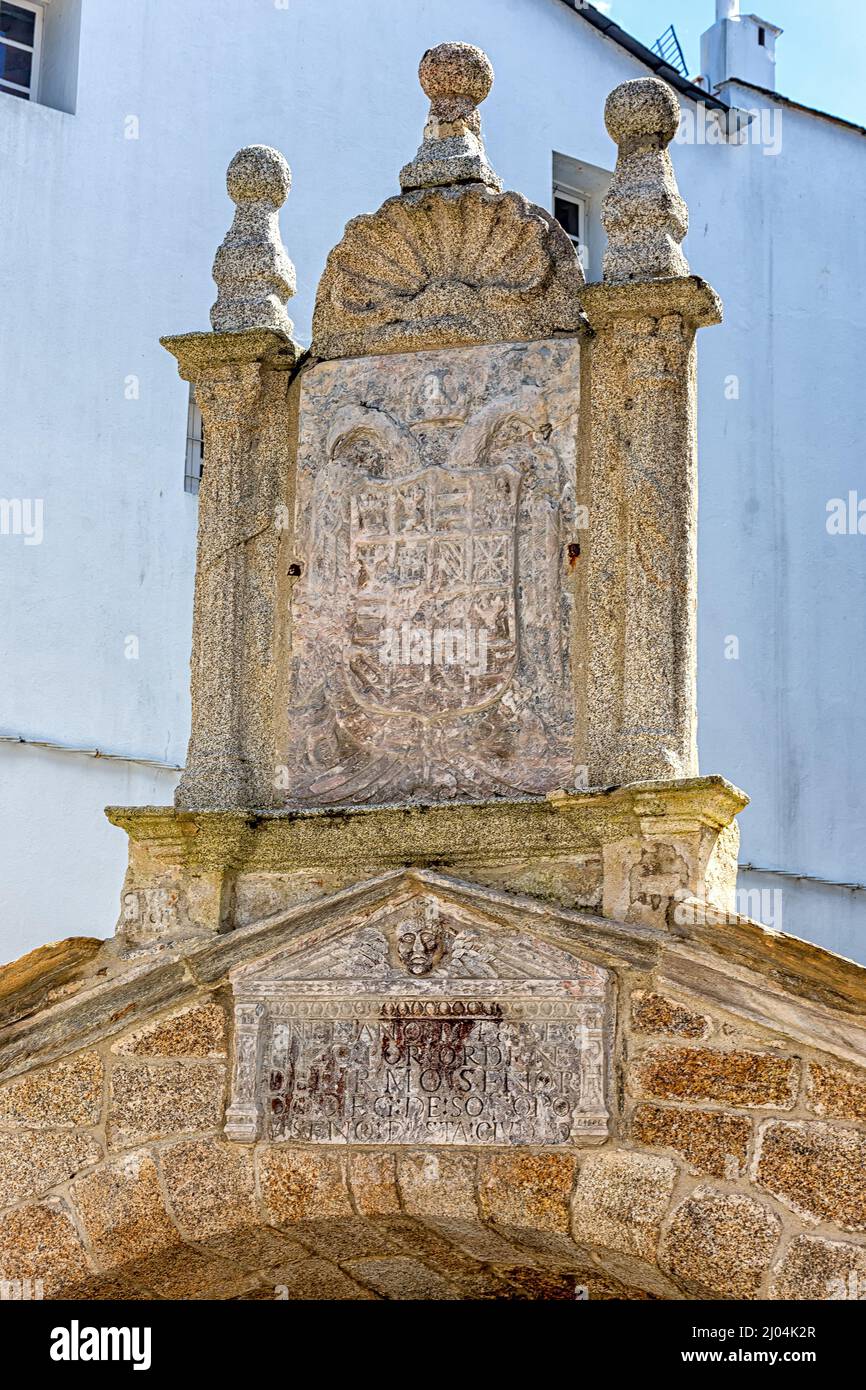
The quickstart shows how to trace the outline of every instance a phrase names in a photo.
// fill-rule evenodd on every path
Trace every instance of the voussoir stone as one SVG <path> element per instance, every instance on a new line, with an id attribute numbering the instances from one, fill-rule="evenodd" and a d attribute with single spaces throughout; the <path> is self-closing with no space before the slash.
<path id="1" fill-rule="evenodd" d="M 475 1218 L 478 1212 L 475 1194 L 476 1166 L 474 1156 L 440 1150 L 425 1152 L 409 1152 L 398 1159 L 398 1178 L 405 1211 L 410 1215 L 449 1218 Z"/>
<path id="2" fill-rule="evenodd" d="M 801 1235 L 794 1238 L 775 1269 L 771 1286 L 771 1297 L 775 1299 L 805 1301 L 842 1301 L 866 1299 L 866 1247 L 845 1242 L 832 1241 L 820 1236 Z"/>
<path id="3" fill-rule="evenodd" d="M 0 1089 L 0 1125 L 13 1124 L 36 1128 L 59 1128 L 89 1126 L 98 1122 L 102 1108 L 104 1071 L 102 1061 L 96 1053 L 86 1052 L 30 1074 Z"/>
<path id="4" fill-rule="evenodd" d="M 263 1296 L 267 1298 L 278 1298 L 293 1301 L 332 1301 L 374 1300 L 376 1295 L 350 1277 L 348 1273 L 329 1260 L 314 1257 L 271 1270 L 270 1277 L 274 1280 Z"/>
<path id="5" fill-rule="evenodd" d="M 178 1226 L 191 1240 L 203 1241 L 227 1231 L 248 1226 L 255 1222 L 257 1214 L 252 1156 L 248 1149 L 207 1138 L 199 1140 L 183 1141 L 161 1149 L 160 1160 L 168 1202 Z"/>
<path id="6" fill-rule="evenodd" d="M 355 1205 L 362 1215 L 367 1216 L 396 1214 L 401 1210 L 396 1175 L 396 1158 L 394 1153 L 383 1150 L 351 1150 L 348 1156 L 350 1185 Z"/>
<path id="7" fill-rule="evenodd" d="M 349 1262 L 346 1266 L 347 1271 L 365 1286 L 371 1288 L 380 1296 L 390 1300 L 460 1300 L 461 1293 L 439 1274 L 421 1262 L 407 1257 L 397 1256 L 393 1257 L 366 1259 Z"/>
<path id="8" fill-rule="evenodd" d="M 500 1154 L 485 1154 L 479 1158 L 479 1197 L 482 1216 L 505 1226 L 530 1227 L 540 1231 L 566 1233 L 569 1229 L 569 1207 L 577 1165 L 576 1159 L 570 1154 L 562 1153 L 537 1154 L 509 1152 Z"/>
<path id="9" fill-rule="evenodd" d="M 111 1050 L 114 1054 L 124 1056 L 195 1058 L 219 1057 L 225 1054 L 226 1021 L 224 1011 L 215 1003 L 209 1002 L 188 1008 L 135 1030 L 113 1044 Z"/>
<path id="10" fill-rule="evenodd" d="M 807 1220 L 832 1222 L 843 1230 L 866 1231 L 866 1134 L 820 1122 L 765 1121 L 759 1136 L 759 1147 L 753 1165 L 754 1181 Z"/>
<path id="11" fill-rule="evenodd" d="M 102 1147 L 91 1135 L 65 1131 L 45 1131 L 21 1130 L 14 1132 L 0 1132 L 0 1208 L 26 1197 L 38 1196 L 102 1160 Z"/>
<path id="12" fill-rule="evenodd" d="M 661 1224 L 670 1202 L 678 1172 L 676 1165 L 669 1158 L 626 1151 L 590 1154 L 582 1162 L 572 1206 L 572 1230 L 575 1241 L 637 1256 L 651 1263 L 655 1262 Z"/>
<path id="13" fill-rule="evenodd" d="M 259 1177 L 261 1197 L 271 1221 L 279 1226 L 305 1221 L 354 1215 L 347 1183 L 345 1154 L 321 1148 L 304 1150 L 271 1146 L 261 1151 L 258 1156 Z"/>
<path id="14" fill-rule="evenodd" d="M 631 998 L 631 1023 L 633 1030 L 642 1034 L 699 1039 L 706 1038 L 710 1028 L 709 1019 L 662 995 L 651 991 L 636 991 Z"/>
<path id="15" fill-rule="evenodd" d="M 13 1285 L 20 1281 L 29 1281 L 30 1296 L 38 1296 L 39 1280 L 42 1285 L 42 1293 L 50 1297 L 59 1295 L 92 1272 L 86 1252 L 69 1212 L 58 1202 L 50 1201 L 18 1207 L 0 1217 L 0 1279 Z"/>
<path id="16" fill-rule="evenodd" d="M 178 1242 L 180 1238 L 165 1208 L 154 1158 L 146 1151 L 137 1151 L 75 1180 L 70 1189 L 71 1200 L 77 1211 L 98 1269 L 106 1270 L 163 1249 Z"/>
<path id="17" fill-rule="evenodd" d="M 643 1104 L 637 1107 L 632 1120 L 632 1136 L 637 1144 L 672 1149 L 686 1161 L 690 1171 L 733 1180 L 744 1173 L 752 1126 L 750 1118 L 717 1111 L 681 1109 Z"/>
<path id="18" fill-rule="evenodd" d="M 739 1107 L 785 1109 L 793 1106 L 798 1088 L 798 1061 L 793 1058 L 749 1051 L 656 1045 L 650 1048 L 637 1059 L 631 1083 L 637 1094 L 660 1099 L 687 1101 L 712 1101 Z"/>
<path id="19" fill-rule="evenodd" d="M 225 1069 L 223 1065 L 203 1062 L 191 1064 L 162 1062 L 151 1064 L 116 1064 L 112 1067 L 108 1123 L 109 1146 L 113 1149 L 131 1147 L 144 1141 L 213 1128 L 221 1123 L 224 1105 Z"/>
<path id="20" fill-rule="evenodd" d="M 866 1072 L 855 1073 L 840 1068 L 812 1062 L 808 1066 L 806 1093 L 807 1106 L 818 1115 L 830 1118 L 866 1122 Z"/>
<path id="21" fill-rule="evenodd" d="M 763 1278 L 769 1266 L 782 1229 L 780 1217 L 757 1200 L 743 1194 L 700 1186 L 674 1210 L 663 1237 L 660 1252 L 661 1266 L 688 1289 L 702 1297 L 727 1297 L 737 1299 L 751 1299 L 758 1296 Z"/>

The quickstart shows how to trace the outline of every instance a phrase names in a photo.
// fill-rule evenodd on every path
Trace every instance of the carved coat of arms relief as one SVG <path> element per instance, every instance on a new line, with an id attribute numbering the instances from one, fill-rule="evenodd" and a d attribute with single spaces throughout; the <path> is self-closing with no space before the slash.
<path id="1" fill-rule="evenodd" d="M 527 369 L 539 344 L 322 364 L 312 371 L 303 401 L 298 471 L 295 543 L 303 573 L 293 592 L 289 695 L 283 756 L 287 801 L 335 803 L 385 802 L 408 796 L 434 800 L 543 791 L 568 780 L 574 758 L 569 638 L 571 594 L 563 583 L 562 555 L 573 511 L 574 399 L 557 422 Z M 553 343 L 549 349 L 576 374 L 575 343 Z"/>

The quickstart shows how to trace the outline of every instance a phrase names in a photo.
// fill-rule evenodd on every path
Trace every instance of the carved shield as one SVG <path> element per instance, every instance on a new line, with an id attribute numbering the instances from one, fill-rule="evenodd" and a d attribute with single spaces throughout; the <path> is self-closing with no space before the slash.
<path id="1" fill-rule="evenodd" d="M 350 553 L 351 613 L 345 663 L 348 688 L 361 707 L 374 713 L 437 719 L 486 707 L 500 697 L 513 676 L 519 652 L 515 596 L 515 557 L 520 471 L 508 462 L 485 470 L 432 467 L 396 479 L 382 480 L 367 476 L 357 480 L 350 490 Z"/>

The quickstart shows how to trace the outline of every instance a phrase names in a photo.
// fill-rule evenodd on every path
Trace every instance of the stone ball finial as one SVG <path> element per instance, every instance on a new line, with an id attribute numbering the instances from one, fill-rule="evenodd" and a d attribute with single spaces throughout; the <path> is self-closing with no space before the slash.
<path id="1" fill-rule="evenodd" d="M 604 112 L 605 125 L 612 139 L 620 145 L 647 137 L 656 136 L 660 146 L 666 146 L 673 139 L 679 125 L 680 111 L 678 100 L 669 85 L 657 78 L 639 78 L 622 83 L 611 92 L 606 100 Z"/>
<path id="2" fill-rule="evenodd" d="M 689 267 L 680 246 L 688 229 L 688 210 L 678 190 L 668 147 L 678 128 L 680 109 L 676 95 L 669 86 L 658 78 L 641 78 L 618 85 L 607 98 L 604 115 L 607 130 L 619 146 L 614 174 L 602 204 L 602 220 L 609 239 L 603 262 L 603 279 L 609 283 L 624 283 L 687 276 Z"/>
<path id="3" fill-rule="evenodd" d="M 226 184 L 229 196 L 236 205 L 232 226 L 216 254 L 212 271 L 219 293 L 210 314 L 212 327 L 216 332 L 234 332 L 265 329 L 276 330 L 291 338 L 293 326 L 285 307 L 285 301 L 294 294 L 296 286 L 295 269 L 282 244 L 279 225 L 279 209 L 285 201 L 291 186 L 291 173 L 288 163 L 279 151 L 264 145 L 252 145 L 239 150 L 228 166 Z"/>
<path id="4" fill-rule="evenodd" d="M 442 43 L 426 51 L 419 64 L 419 81 L 431 104 L 422 144 L 415 158 L 401 170 L 400 181 L 403 192 L 432 187 L 447 187 L 469 182 L 482 183 L 498 192 L 503 185 L 488 164 L 482 140 L 480 117 L 476 107 L 489 95 L 494 77 L 492 63 L 483 51 L 467 42 Z"/>
<path id="5" fill-rule="evenodd" d="M 257 201 L 265 201 L 278 208 L 283 205 L 291 188 L 291 172 L 287 161 L 279 151 L 266 145 L 252 145 L 243 148 L 236 153 L 227 168 L 226 183 L 229 196 L 235 204 Z"/>
<path id="6" fill-rule="evenodd" d="M 476 107 L 488 96 L 492 86 L 494 74 L 491 62 L 482 50 L 467 42 L 444 43 L 426 51 L 419 64 L 419 80 L 425 93 L 434 104 L 442 100 L 455 99 Z"/>

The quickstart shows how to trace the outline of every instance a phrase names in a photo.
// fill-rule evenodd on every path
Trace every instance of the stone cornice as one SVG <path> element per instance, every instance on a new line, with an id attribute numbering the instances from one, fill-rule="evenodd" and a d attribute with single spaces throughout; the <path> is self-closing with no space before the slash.
<path id="1" fill-rule="evenodd" d="M 617 284 L 595 283 L 586 285 L 579 293 L 581 307 L 593 329 L 597 331 L 620 319 L 678 314 L 694 328 L 721 323 L 723 315 L 721 299 L 713 288 L 700 277 L 690 275 Z"/>
<path id="2" fill-rule="evenodd" d="M 411 865 L 460 867 L 482 862 L 523 862 L 534 857 L 571 854 L 642 834 L 657 836 L 725 828 L 748 803 L 748 797 L 719 775 L 672 781 L 652 781 L 600 790 L 557 792 L 546 797 L 426 806 L 306 810 L 177 811 L 169 807 L 108 807 L 106 813 L 111 823 L 124 829 L 134 843 L 151 842 L 163 858 L 175 857 L 187 867 L 287 872 L 302 868 L 362 863 L 370 869 L 383 870 Z"/>
<path id="3" fill-rule="evenodd" d="M 242 329 L 220 332 L 195 332 L 160 337 L 160 344 L 177 359 L 179 375 L 185 380 L 195 382 L 202 373 L 214 368 L 260 362 L 271 370 L 291 370 L 297 365 L 305 350 L 286 333 L 275 329 Z"/>

